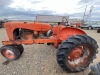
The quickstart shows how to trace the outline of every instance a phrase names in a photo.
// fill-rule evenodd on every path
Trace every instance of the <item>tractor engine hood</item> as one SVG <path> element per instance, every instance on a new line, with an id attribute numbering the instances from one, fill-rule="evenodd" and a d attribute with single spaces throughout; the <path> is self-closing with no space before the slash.
<path id="1" fill-rule="evenodd" d="M 4 26 L 6 29 L 9 28 L 13 30 L 19 28 L 27 29 L 41 32 L 45 32 L 52 29 L 52 26 L 48 24 L 43 23 L 31 22 L 6 22 L 4 25 Z"/>

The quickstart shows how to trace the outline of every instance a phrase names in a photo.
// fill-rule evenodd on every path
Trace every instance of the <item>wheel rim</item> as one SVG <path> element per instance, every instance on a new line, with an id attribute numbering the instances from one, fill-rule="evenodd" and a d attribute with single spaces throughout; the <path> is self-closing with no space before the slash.
<path id="1" fill-rule="evenodd" d="M 89 49 L 91 48 L 85 45 L 81 45 L 73 49 L 71 53 L 69 53 L 68 58 L 66 61 L 66 64 L 67 62 L 69 66 L 73 68 L 79 68 L 83 66 L 89 61 L 91 56 L 91 51 L 93 50 Z"/>
<path id="2" fill-rule="evenodd" d="M 5 57 L 11 59 L 15 58 L 15 57 L 14 53 L 10 50 L 5 50 L 7 49 L 3 50 L 3 52 L 2 52 Z"/>

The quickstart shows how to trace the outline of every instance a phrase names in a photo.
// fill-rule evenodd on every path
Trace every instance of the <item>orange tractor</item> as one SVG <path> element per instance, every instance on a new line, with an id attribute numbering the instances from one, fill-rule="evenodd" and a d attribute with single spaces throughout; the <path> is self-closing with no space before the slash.
<path id="1" fill-rule="evenodd" d="M 6 59 L 10 61 L 11 60 L 15 60 L 19 58 L 23 52 L 24 50 L 23 46 L 20 44 L 26 44 L 24 45 L 33 44 L 42 44 L 47 43 L 47 45 L 51 45 L 50 44 L 54 45 L 54 47 L 58 49 L 56 56 L 57 56 L 57 61 L 60 66 L 65 70 L 69 72 L 76 72 L 84 70 L 87 66 L 88 67 L 91 62 L 92 62 L 96 55 L 98 46 L 96 41 L 85 33 L 85 32 L 79 29 L 65 26 L 63 25 L 58 25 L 52 26 L 48 24 L 43 23 L 31 22 L 8 22 L 4 24 L 4 26 L 8 35 L 9 39 L 3 40 L 2 43 L 4 46 L 0 48 L 1 53 Z"/>

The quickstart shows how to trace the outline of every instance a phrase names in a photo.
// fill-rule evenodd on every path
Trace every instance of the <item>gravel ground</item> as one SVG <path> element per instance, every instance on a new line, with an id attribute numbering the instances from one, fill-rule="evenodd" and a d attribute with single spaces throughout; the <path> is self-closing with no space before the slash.
<path id="1" fill-rule="evenodd" d="M 24 45 L 25 50 L 23 54 L 20 59 L 13 61 L 12 60 L 9 64 L 5 65 L 1 64 L 5 61 L 5 57 L 4 59 L 0 54 L 0 75 L 87 75 L 89 71 L 89 68 L 87 68 L 84 72 L 74 73 L 67 73 L 61 69 L 58 65 L 56 61 L 56 51 L 57 51 L 52 45 L 48 46 L 44 44 L 45 45 L 40 45 L 37 44 L 33 45 Z M 96 30 L 85 30 L 87 34 L 91 36 L 92 37 L 97 40 L 99 46 L 100 44 L 100 34 L 96 33 Z M 6 29 L 1 28 L 3 29 L 0 29 L 0 48 L 2 45 L 1 41 L 5 38 L 7 37 L 5 30 Z M 97 55 L 97 57 L 94 61 L 94 64 L 100 61 L 99 57 L 98 56 L 100 55 L 100 51 Z"/>

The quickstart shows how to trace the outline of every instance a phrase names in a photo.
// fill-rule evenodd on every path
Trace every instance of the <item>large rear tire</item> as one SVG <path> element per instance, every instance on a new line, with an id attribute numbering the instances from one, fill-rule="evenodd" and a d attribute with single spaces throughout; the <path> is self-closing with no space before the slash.
<path id="1" fill-rule="evenodd" d="M 57 61 L 60 66 L 65 70 L 68 72 L 77 72 L 82 71 L 89 66 L 89 65 L 93 60 L 95 57 L 97 52 L 98 52 L 97 50 L 98 46 L 96 41 L 90 37 L 86 35 L 75 35 L 75 36 L 68 38 L 69 39 L 64 41 L 60 44 L 62 45 L 59 45 L 57 55 Z"/>

